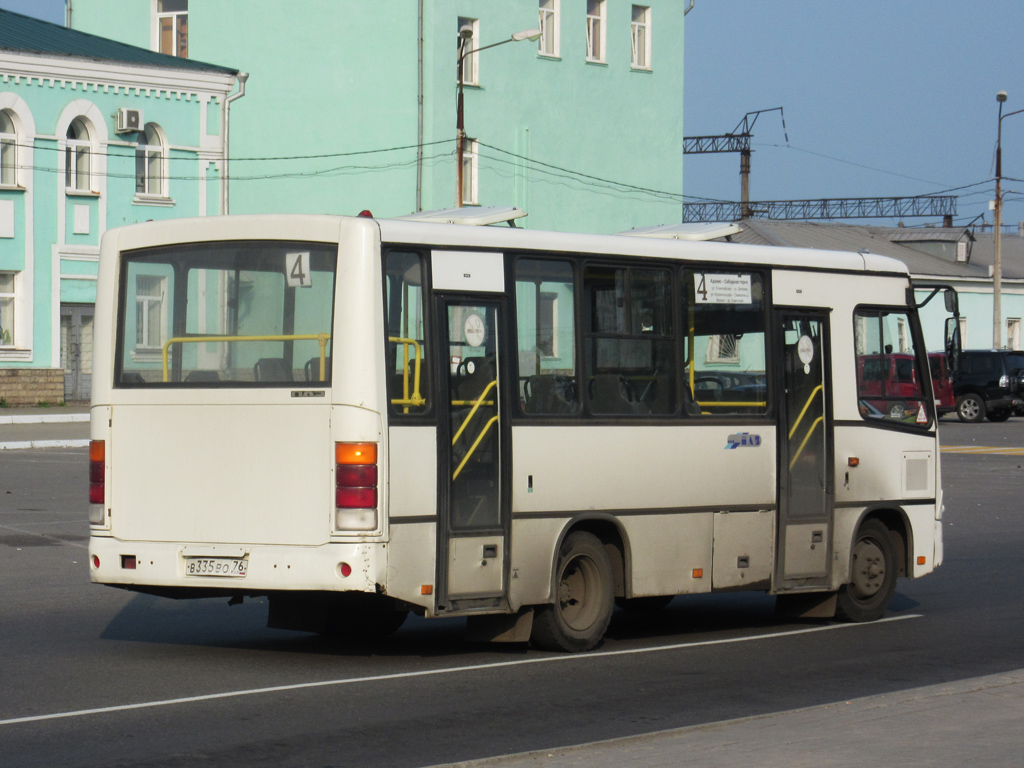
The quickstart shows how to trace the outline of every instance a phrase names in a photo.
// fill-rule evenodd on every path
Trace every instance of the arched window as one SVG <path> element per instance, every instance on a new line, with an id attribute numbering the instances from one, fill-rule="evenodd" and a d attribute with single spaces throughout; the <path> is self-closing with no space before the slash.
<path id="1" fill-rule="evenodd" d="M 159 126 L 153 123 L 148 123 L 145 127 L 145 132 L 136 150 L 136 194 L 141 195 L 166 197 L 168 193 L 166 178 L 166 146 Z"/>
<path id="2" fill-rule="evenodd" d="M 0 185 L 7 186 L 17 186 L 17 147 L 18 139 L 15 125 L 11 116 L 6 110 L 0 110 Z"/>
<path id="3" fill-rule="evenodd" d="M 82 117 L 74 119 L 69 126 L 66 135 L 66 154 L 65 159 L 66 187 L 70 190 L 86 192 L 92 191 L 91 184 L 91 156 L 92 150 L 90 133 L 88 124 Z"/>

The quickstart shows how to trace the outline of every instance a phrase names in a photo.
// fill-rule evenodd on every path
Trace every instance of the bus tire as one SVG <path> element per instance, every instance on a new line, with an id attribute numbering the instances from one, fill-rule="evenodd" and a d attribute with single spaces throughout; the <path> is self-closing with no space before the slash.
<path id="1" fill-rule="evenodd" d="M 861 525 L 853 546 L 851 566 L 851 582 L 840 588 L 837 597 L 836 618 L 852 622 L 869 622 L 881 618 L 890 603 L 895 592 L 898 566 L 891 534 L 886 526 L 878 519 L 869 519 Z"/>
<path id="2" fill-rule="evenodd" d="M 556 651 L 581 652 L 594 648 L 602 639 L 609 623 L 614 605 L 614 576 L 611 560 L 604 546 L 596 536 L 584 531 L 576 531 L 566 536 L 559 550 L 554 580 L 556 591 L 554 603 L 540 607 L 535 613 L 530 642 L 537 648 Z"/>

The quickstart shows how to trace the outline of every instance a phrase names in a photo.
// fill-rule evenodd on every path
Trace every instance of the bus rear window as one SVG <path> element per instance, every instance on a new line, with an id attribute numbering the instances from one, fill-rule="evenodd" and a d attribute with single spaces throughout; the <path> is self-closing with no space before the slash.
<path id="1" fill-rule="evenodd" d="M 215 387 L 220 386 L 293 386 L 297 382 L 312 386 L 329 386 L 331 373 L 331 334 L 337 249 L 323 243 L 246 241 L 192 244 L 125 252 L 121 262 L 115 383 L 119 387 L 161 386 Z"/>

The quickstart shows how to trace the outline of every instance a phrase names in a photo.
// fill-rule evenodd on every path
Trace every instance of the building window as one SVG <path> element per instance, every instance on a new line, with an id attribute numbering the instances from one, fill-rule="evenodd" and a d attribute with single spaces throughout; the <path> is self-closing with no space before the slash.
<path id="1" fill-rule="evenodd" d="M 710 364 L 736 364 L 740 362 L 739 336 L 735 334 L 716 334 L 708 337 L 708 344 L 706 358 L 706 362 Z"/>
<path id="2" fill-rule="evenodd" d="M 462 202 L 466 205 L 478 205 L 478 161 L 477 142 L 472 140 L 464 139 L 462 189 Z"/>
<path id="3" fill-rule="evenodd" d="M 158 276 L 137 275 L 136 280 L 136 348 L 142 350 L 161 349 L 163 340 L 165 279 Z"/>
<path id="4" fill-rule="evenodd" d="M 960 315 L 958 324 L 962 348 L 968 348 L 967 335 L 967 316 Z"/>
<path id="5" fill-rule="evenodd" d="M 598 62 L 605 62 L 605 0 L 587 0 L 587 61 Z"/>
<path id="6" fill-rule="evenodd" d="M 6 273 L 0 272 L 0 347 L 13 347 L 15 342 L 15 273 Z"/>
<path id="7" fill-rule="evenodd" d="M 183 58 L 188 58 L 188 0 L 158 0 L 157 7 L 157 19 L 159 52 Z"/>
<path id="8" fill-rule="evenodd" d="M 168 193 L 166 181 L 166 149 L 161 130 L 156 124 L 150 123 L 145 126 L 143 141 L 139 143 L 136 149 L 136 194 L 141 195 L 166 197 Z"/>
<path id="9" fill-rule="evenodd" d="M 558 57 L 560 45 L 560 21 L 559 16 L 560 12 L 559 5 L 560 0 L 539 0 L 539 26 L 541 30 L 541 36 L 539 42 L 539 54 L 545 56 Z"/>
<path id="10" fill-rule="evenodd" d="M 1007 348 L 1014 350 L 1021 350 L 1021 318 L 1007 318 Z"/>
<path id="11" fill-rule="evenodd" d="M 632 9 L 631 36 L 632 40 L 632 67 L 638 69 L 650 69 L 650 46 L 651 42 L 650 17 L 650 7 L 633 4 Z"/>
<path id="12" fill-rule="evenodd" d="M 65 163 L 66 185 L 68 190 L 87 192 L 91 191 L 91 156 L 92 152 L 90 132 L 88 125 L 84 119 L 80 117 L 73 120 L 67 129 Z"/>
<path id="13" fill-rule="evenodd" d="M 17 134 L 13 120 L 8 112 L 0 110 L 0 185 L 7 186 L 17 186 Z"/>
<path id="14" fill-rule="evenodd" d="M 478 47 L 479 35 L 479 20 L 465 17 L 458 17 L 458 24 L 459 35 L 458 39 L 460 60 L 461 64 L 459 71 L 459 81 L 464 85 L 479 85 L 478 66 L 478 53 L 473 53 L 463 56 L 466 52 L 474 51 Z M 473 34 L 468 38 L 462 38 L 462 32 L 467 27 Z"/>

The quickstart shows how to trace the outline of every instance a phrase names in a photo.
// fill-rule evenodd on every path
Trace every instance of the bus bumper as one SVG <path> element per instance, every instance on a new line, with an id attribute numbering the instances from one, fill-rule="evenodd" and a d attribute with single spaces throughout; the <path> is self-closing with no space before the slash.
<path id="1" fill-rule="evenodd" d="M 186 598 L 192 589 L 199 595 L 210 590 L 250 594 L 263 594 L 276 591 L 349 591 L 380 593 L 385 589 L 386 557 L 383 545 L 376 543 L 330 543 L 312 547 L 238 544 L 192 544 L 185 542 L 129 542 L 110 537 L 92 535 L 89 543 L 90 577 L 92 582 L 116 586 L 156 588 L 148 591 L 181 592 Z"/>

